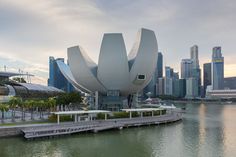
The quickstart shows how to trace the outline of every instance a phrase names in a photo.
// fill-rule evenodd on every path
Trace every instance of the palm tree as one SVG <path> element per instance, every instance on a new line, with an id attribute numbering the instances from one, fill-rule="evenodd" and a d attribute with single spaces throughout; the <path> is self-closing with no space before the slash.
<path id="1" fill-rule="evenodd" d="M 4 123 L 5 113 L 6 112 L 9 110 L 9 106 L 6 104 L 0 104 L 0 110 L 2 113 L 2 118 L 1 119 L 2 123 Z"/>
<path id="2" fill-rule="evenodd" d="M 34 110 L 35 102 L 34 100 L 27 100 L 25 101 L 26 109 L 27 107 L 29 111 L 30 109 L 31 115 L 31 120 L 35 119 L 33 118 L 33 114 Z"/>
<path id="3" fill-rule="evenodd" d="M 25 106 L 26 106 L 24 102 L 22 100 L 18 102 L 18 105 L 21 109 L 21 120 L 24 121 L 25 119 Z"/>
<path id="4" fill-rule="evenodd" d="M 39 110 L 40 115 L 40 119 L 42 119 L 43 115 L 43 110 L 45 106 L 44 107 L 45 103 L 44 100 L 38 100 L 40 101 L 36 101 L 35 104 L 36 106 Z"/>
<path id="5" fill-rule="evenodd" d="M 18 97 L 11 97 L 8 103 L 10 108 L 12 112 L 12 120 L 14 123 L 15 119 L 15 110 L 18 105 L 22 103 L 22 99 Z"/>
<path id="6" fill-rule="evenodd" d="M 56 104 L 56 99 L 54 98 L 48 98 L 47 104 L 49 109 L 49 112 L 55 110 Z"/>

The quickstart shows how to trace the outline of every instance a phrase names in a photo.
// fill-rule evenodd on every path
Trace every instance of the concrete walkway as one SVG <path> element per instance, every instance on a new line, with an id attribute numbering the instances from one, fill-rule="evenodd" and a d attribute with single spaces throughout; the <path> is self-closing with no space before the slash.
<path id="1" fill-rule="evenodd" d="M 173 113 L 175 112 L 168 114 L 160 116 L 146 117 L 137 117 L 130 119 L 131 118 L 117 119 L 103 120 L 87 121 L 83 121 L 75 123 L 62 123 L 58 125 L 57 124 L 53 125 L 48 125 L 34 126 L 26 127 L 21 129 L 26 139 L 44 137 L 56 136 L 60 135 L 64 135 L 89 131 L 96 132 L 111 129 L 121 129 L 125 127 L 131 127 L 147 125 L 156 125 L 165 123 L 169 123 L 181 120 L 182 118 L 182 114 L 180 113 Z"/>

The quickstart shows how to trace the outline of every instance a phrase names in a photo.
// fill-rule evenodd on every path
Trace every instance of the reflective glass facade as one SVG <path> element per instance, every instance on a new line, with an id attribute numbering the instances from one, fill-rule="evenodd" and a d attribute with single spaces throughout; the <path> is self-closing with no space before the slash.
<path id="1" fill-rule="evenodd" d="M 63 62 L 64 62 L 64 58 L 53 59 L 55 58 L 51 56 L 49 58 L 49 73 L 48 86 L 56 87 L 57 88 L 62 90 L 66 92 L 70 92 L 74 91 L 74 88 L 73 87 L 67 80 L 61 72 L 57 65 L 56 61 L 59 60 Z"/>
<path id="2" fill-rule="evenodd" d="M 221 51 L 221 47 L 215 47 L 213 48 L 212 59 L 211 67 L 212 69 L 212 84 L 213 90 L 217 90 L 224 89 L 224 57 L 222 55 Z"/>

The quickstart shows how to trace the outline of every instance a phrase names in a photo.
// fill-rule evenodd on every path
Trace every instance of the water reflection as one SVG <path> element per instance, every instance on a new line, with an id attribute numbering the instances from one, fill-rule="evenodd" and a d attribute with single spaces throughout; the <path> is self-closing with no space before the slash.
<path id="1" fill-rule="evenodd" d="M 236 153 L 236 125 L 235 121 L 236 117 L 236 105 L 210 104 L 190 104 L 178 104 L 176 105 L 182 107 L 186 106 L 186 113 L 182 122 L 165 125 L 125 129 L 120 131 L 111 131 L 94 134 L 82 134 L 47 140 L 26 141 L 22 138 L 6 138 L 0 139 L 0 157 L 22 157 L 29 157 L 33 156 L 40 157 L 68 157 L 118 157 L 170 157 L 219 157 L 223 156 L 230 157 L 234 157 Z"/>
<path id="2" fill-rule="evenodd" d="M 227 105 L 226 107 L 225 105 L 223 112 L 224 130 L 223 135 L 224 133 L 224 141 L 223 139 L 224 145 L 224 150 L 225 156 L 235 156 L 236 152 L 235 153 L 236 147 L 236 143 L 235 145 L 236 139 L 236 125 L 235 120 L 236 116 L 236 109 L 234 105 Z"/>

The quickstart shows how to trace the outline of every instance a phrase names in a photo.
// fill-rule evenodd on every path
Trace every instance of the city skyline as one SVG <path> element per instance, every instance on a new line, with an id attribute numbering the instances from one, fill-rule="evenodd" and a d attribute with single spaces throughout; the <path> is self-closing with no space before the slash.
<path id="1" fill-rule="evenodd" d="M 0 2 L 0 17 L 1 21 L 0 30 L 0 50 L 1 70 L 6 65 L 8 70 L 17 72 L 19 68 L 26 72 L 32 73 L 37 76 L 33 81 L 46 84 L 48 76 L 48 57 L 51 56 L 58 58 L 62 57 L 66 59 L 66 48 L 77 44 L 84 45 L 84 49 L 88 52 L 90 57 L 97 62 L 98 58 L 102 35 L 103 33 L 118 32 L 123 33 L 127 49 L 127 53 L 129 53 L 138 28 L 145 27 L 154 30 L 157 35 L 159 50 L 163 54 L 164 66 L 170 66 L 180 73 L 180 65 L 181 59 L 189 57 L 190 46 L 198 45 L 199 49 L 199 60 L 201 69 L 203 69 L 203 63 L 207 63 L 211 61 L 212 48 L 216 46 L 221 46 L 225 61 L 225 77 L 230 76 L 236 76 L 236 64 L 233 62 L 236 55 L 234 51 L 234 43 L 236 30 L 234 29 L 236 24 L 234 21 L 236 4 L 233 0 L 224 2 L 218 0 L 213 3 L 200 0 L 196 2 L 183 0 L 177 2 L 173 0 L 167 1 L 137 1 L 133 2 L 121 1 L 114 1 L 110 2 L 102 1 L 66 1 L 62 0 L 58 1 L 40 1 L 24 0 L 20 2 L 15 0 L 4 0 Z M 132 19 L 132 23 L 128 22 Z"/>

